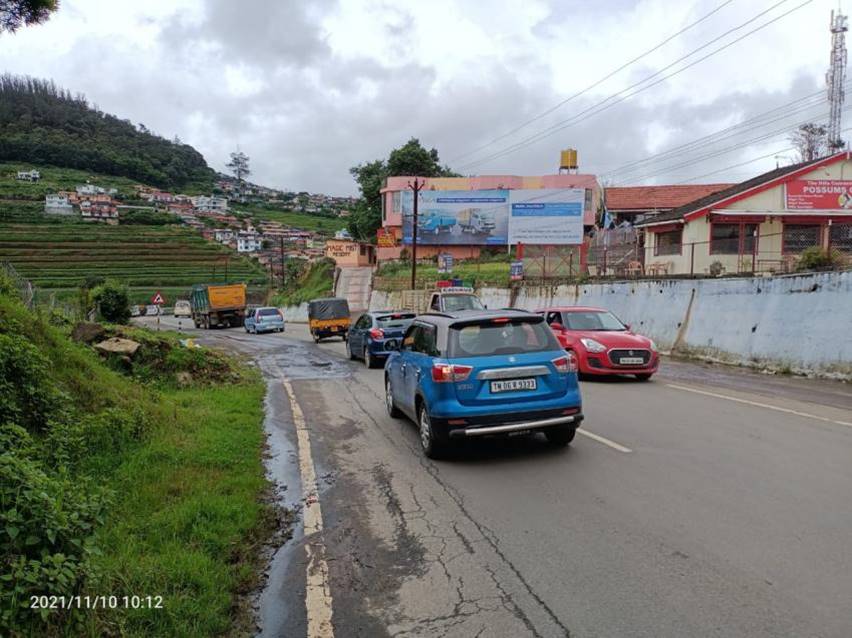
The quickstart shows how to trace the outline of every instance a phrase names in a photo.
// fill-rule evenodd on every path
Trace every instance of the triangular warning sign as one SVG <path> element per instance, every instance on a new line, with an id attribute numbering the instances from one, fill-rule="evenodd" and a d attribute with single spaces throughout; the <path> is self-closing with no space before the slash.
<path id="1" fill-rule="evenodd" d="M 155 294 L 152 298 L 151 303 L 155 305 L 162 305 L 166 302 L 165 301 L 163 297 L 159 291 L 155 293 Z"/>

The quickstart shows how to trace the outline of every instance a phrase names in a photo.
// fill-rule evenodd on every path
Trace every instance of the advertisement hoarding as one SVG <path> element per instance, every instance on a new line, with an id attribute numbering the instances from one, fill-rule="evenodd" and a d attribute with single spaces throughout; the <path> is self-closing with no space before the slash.
<path id="1" fill-rule="evenodd" d="M 418 207 L 418 245 L 506 245 L 508 240 L 509 200 L 509 190 L 493 190 L 472 191 L 421 191 Z M 413 196 L 412 191 L 404 191 L 402 198 L 402 240 L 404 244 L 412 244 Z"/>
<path id="2" fill-rule="evenodd" d="M 791 210 L 829 210 L 852 209 L 852 180 L 839 180 L 827 179 L 825 180 L 792 180 L 787 182 L 785 190 L 786 194 L 786 209 Z"/>
<path id="3" fill-rule="evenodd" d="M 509 244 L 562 245 L 578 245 L 583 243 L 583 218 L 586 199 L 586 189 L 533 189 L 512 191 L 510 198 L 511 213 L 509 220 Z"/>

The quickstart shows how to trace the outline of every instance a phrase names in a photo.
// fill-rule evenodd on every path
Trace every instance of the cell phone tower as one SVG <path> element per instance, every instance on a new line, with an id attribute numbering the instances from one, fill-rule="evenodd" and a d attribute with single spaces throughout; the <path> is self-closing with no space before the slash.
<path id="1" fill-rule="evenodd" d="M 831 16 L 830 30 L 832 34 L 832 44 L 830 66 L 826 75 L 827 95 L 830 106 L 828 133 L 828 142 L 831 152 L 843 148 L 844 143 L 841 137 L 841 117 L 845 94 L 847 52 L 845 44 L 845 34 L 848 30 L 848 18 L 838 11 L 836 14 L 833 10 Z"/>

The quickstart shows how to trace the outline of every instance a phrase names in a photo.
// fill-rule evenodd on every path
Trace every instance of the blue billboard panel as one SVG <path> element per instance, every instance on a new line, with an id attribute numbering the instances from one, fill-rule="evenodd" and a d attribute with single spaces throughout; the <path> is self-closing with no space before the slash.
<path id="1" fill-rule="evenodd" d="M 507 245 L 509 232 L 509 190 L 449 191 L 427 190 L 420 192 L 418 207 L 418 245 Z M 405 190 L 402 197 L 402 240 L 404 244 L 412 244 L 413 210 L 413 193 Z"/>

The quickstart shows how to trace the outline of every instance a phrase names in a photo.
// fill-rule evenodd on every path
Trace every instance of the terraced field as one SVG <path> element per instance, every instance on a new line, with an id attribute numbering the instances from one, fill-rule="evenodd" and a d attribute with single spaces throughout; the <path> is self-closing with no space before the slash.
<path id="1" fill-rule="evenodd" d="M 106 226 L 83 223 L 0 223 L 0 261 L 10 261 L 22 275 L 43 291 L 56 291 L 60 297 L 72 294 L 89 276 L 115 279 L 129 286 L 135 301 L 142 302 L 157 290 L 162 290 L 169 301 L 176 296 L 184 296 L 192 284 L 203 282 L 246 282 L 257 294 L 266 284 L 266 272 L 254 262 L 183 228 L 168 226 Z"/>

